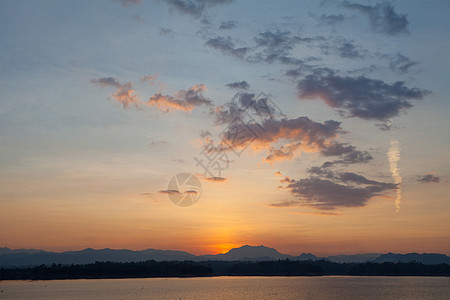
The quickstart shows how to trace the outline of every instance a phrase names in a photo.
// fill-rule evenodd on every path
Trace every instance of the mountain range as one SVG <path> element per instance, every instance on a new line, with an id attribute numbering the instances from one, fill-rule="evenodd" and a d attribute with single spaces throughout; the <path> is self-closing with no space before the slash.
<path id="1" fill-rule="evenodd" d="M 124 249 L 118 250 L 108 248 L 96 250 L 89 248 L 80 251 L 50 252 L 42 250 L 30 249 L 19 249 L 13 250 L 6 247 L 0 247 L 0 267 L 12 267 L 58 264 L 85 264 L 100 261 L 125 262 L 134 262 L 150 260 L 161 261 L 247 261 L 292 260 L 326 260 L 339 263 L 354 263 L 373 262 L 377 263 L 390 262 L 409 262 L 413 261 L 425 264 L 439 264 L 443 263 L 450 264 L 450 257 L 443 254 L 427 253 L 420 254 L 416 253 L 402 254 L 389 253 L 385 254 L 375 253 L 348 255 L 339 255 L 323 257 L 318 257 L 310 253 L 305 253 L 295 256 L 280 253 L 275 249 L 264 246 L 252 246 L 246 245 L 241 247 L 232 249 L 226 253 L 213 255 L 196 255 L 183 251 L 149 249 L 145 250 L 136 251 Z"/>

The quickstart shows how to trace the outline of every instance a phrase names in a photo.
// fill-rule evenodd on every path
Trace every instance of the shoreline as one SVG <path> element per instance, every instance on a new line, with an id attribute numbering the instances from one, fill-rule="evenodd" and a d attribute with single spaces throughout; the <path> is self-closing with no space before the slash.
<path id="1" fill-rule="evenodd" d="M 56 281 L 67 281 L 84 280 L 88 281 L 93 280 L 122 280 L 145 279 L 183 279 L 206 278 L 236 278 L 240 277 L 249 278 L 328 278 L 333 277 L 346 278 L 344 277 L 353 278 L 360 277 L 364 278 L 385 277 L 389 278 L 404 277 L 410 277 L 417 278 L 421 277 L 428 278 L 449 278 L 450 275 L 345 275 L 328 274 L 324 275 L 221 275 L 199 276 L 178 276 L 156 277 L 119 277 L 77 278 L 63 278 L 41 279 L 1 279 L 0 283 L 17 282 L 33 282 Z"/>

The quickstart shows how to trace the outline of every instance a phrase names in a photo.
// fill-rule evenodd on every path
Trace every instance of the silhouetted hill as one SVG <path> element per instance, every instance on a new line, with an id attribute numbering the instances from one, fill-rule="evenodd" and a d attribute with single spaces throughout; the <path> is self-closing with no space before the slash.
<path id="1" fill-rule="evenodd" d="M 322 258 L 319 258 L 314 255 L 310 253 L 304 253 L 294 258 L 296 260 L 304 261 L 309 260 L 316 261 L 314 260 L 319 260 Z"/>
<path id="2" fill-rule="evenodd" d="M 325 260 L 337 263 L 353 263 L 374 262 L 378 263 L 389 262 L 416 262 L 426 264 L 433 264 L 450 263 L 450 258 L 442 254 L 419 254 L 415 253 L 405 254 L 379 254 L 375 253 L 350 255 L 339 255 L 324 257 L 318 257 L 310 253 L 305 253 L 295 256 L 280 253 L 275 249 L 263 246 L 252 246 L 246 245 L 241 247 L 232 249 L 226 253 L 214 255 L 200 255 L 198 256 L 182 251 L 150 249 L 138 251 L 126 250 L 104 249 L 96 250 L 89 248 L 79 251 L 68 251 L 60 253 L 31 249 L 21 249 L 13 250 L 5 247 L 0 249 L 0 267 L 16 267 L 58 264 L 88 264 L 98 261 L 121 262 L 138 262 L 150 260 L 159 261 L 250 261 L 256 262 L 261 261 L 289 260 L 294 261 L 314 261 Z"/>
<path id="3" fill-rule="evenodd" d="M 400 254 L 389 253 L 387 254 L 382 254 L 373 261 L 377 263 L 390 262 L 402 262 L 406 263 L 411 262 L 419 262 L 425 264 L 440 264 L 444 263 L 446 264 L 450 264 L 450 258 L 443 254 L 427 253 L 420 254 L 416 253 Z"/>
<path id="4" fill-rule="evenodd" d="M 60 253 L 52 252 L 38 252 L 34 253 L 16 252 L 0 255 L 0 266 L 28 266 L 45 264 L 46 266 L 54 263 L 59 264 L 86 264 L 98 261 L 125 262 L 136 262 L 149 260 L 164 261 L 173 261 L 196 260 L 196 256 L 187 252 L 182 251 L 162 250 L 150 249 L 139 251 L 106 249 L 96 250 L 89 248 L 79 251 L 69 251 Z"/>
<path id="5" fill-rule="evenodd" d="M 45 252 L 44 250 L 30 249 L 11 249 L 7 247 L 0 247 L 0 255 L 6 254 L 19 253 L 34 253 Z"/>
<path id="6" fill-rule="evenodd" d="M 293 258 L 293 256 L 282 254 L 275 249 L 263 246 L 264 245 L 257 246 L 253 246 L 245 245 L 238 248 L 233 248 L 228 252 L 224 254 L 210 255 L 203 255 L 198 257 L 204 260 L 214 260 L 237 261 L 241 260 L 250 261 L 263 261 L 283 259 L 289 258 Z"/>

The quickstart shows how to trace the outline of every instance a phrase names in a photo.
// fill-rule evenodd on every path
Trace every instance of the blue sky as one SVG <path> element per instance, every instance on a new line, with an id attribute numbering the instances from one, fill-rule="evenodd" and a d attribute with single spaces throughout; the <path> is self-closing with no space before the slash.
<path id="1" fill-rule="evenodd" d="M 199 253 L 220 252 L 241 244 L 265 244 L 286 252 L 307 251 L 319 254 L 366 251 L 430 251 L 450 253 L 448 222 L 449 143 L 448 100 L 450 5 L 447 1 L 314 1 L 138 0 L 106 1 L 1 1 L 0 6 L 0 56 L 1 191 L 0 195 L 2 246 L 61 250 L 87 247 L 160 248 L 184 249 Z M 168 180 L 184 171 L 200 177 L 204 189 L 198 203 L 188 208 L 176 207 L 168 198 Z M 205 174 L 195 160 L 212 140 L 216 146 L 225 141 L 234 149 L 220 149 L 231 161 L 225 171 Z M 247 149 L 220 134 L 229 134 L 237 117 L 240 129 L 252 128 L 254 136 L 247 132 Z M 243 109 L 250 103 L 263 103 L 270 113 Z M 238 157 L 232 150 L 245 150 Z"/>

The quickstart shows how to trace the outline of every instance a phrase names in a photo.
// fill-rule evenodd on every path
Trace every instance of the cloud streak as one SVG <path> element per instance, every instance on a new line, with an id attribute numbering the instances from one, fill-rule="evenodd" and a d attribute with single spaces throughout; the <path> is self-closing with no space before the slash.
<path id="1" fill-rule="evenodd" d="M 398 187 L 396 191 L 396 198 L 395 202 L 396 212 L 398 213 L 400 209 L 400 207 L 402 196 L 402 191 L 401 186 L 402 182 L 402 178 L 400 174 L 400 170 L 398 166 L 398 163 L 400 159 L 400 144 L 397 140 L 393 139 L 390 143 L 390 147 L 387 153 L 387 155 L 389 163 L 391 173 L 395 183 L 399 186 Z"/>

